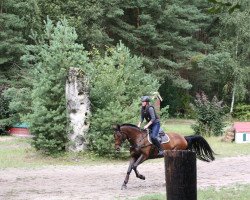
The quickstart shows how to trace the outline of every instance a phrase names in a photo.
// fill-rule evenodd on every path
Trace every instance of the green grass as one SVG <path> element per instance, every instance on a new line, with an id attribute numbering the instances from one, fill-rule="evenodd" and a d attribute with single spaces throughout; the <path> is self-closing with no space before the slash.
<path id="1" fill-rule="evenodd" d="M 58 156 L 54 157 L 45 156 L 38 152 L 30 145 L 31 139 L 29 138 L 20 138 L 9 136 L 0 136 L 0 168 L 19 167 L 37 167 L 51 165 L 88 165 L 106 163 L 117 163 L 124 162 L 124 160 L 114 160 L 106 158 L 99 157 L 94 154 L 89 152 L 81 153 L 65 153 Z M 228 157 L 245 155 L 249 155 L 250 143 L 245 144 L 241 144 L 221 142 L 221 137 L 210 137 L 206 139 L 212 148 L 218 155 L 216 155 L 216 159 L 223 157 Z M 175 132 L 179 133 L 183 135 L 192 135 L 193 132 L 191 125 L 195 122 L 191 120 L 170 119 L 163 123 L 163 129 L 167 132 Z M 126 153 L 128 150 L 126 148 Z"/>
<path id="2" fill-rule="evenodd" d="M 202 200 L 249 200 L 250 194 L 250 184 L 245 184 L 247 185 L 236 185 L 231 187 L 223 188 L 215 189 L 217 188 L 210 188 L 199 190 L 198 189 L 197 195 L 197 199 Z M 164 200 L 166 199 L 166 195 L 165 193 L 163 194 L 153 194 L 147 195 L 137 198 L 137 200 Z"/>
<path id="3" fill-rule="evenodd" d="M 104 163 L 118 163 L 122 160 L 112 160 L 107 158 L 103 158 L 99 157 L 94 154 L 89 152 L 81 153 L 74 153 L 72 152 L 68 153 L 64 153 L 53 157 L 49 156 L 45 156 L 34 149 L 31 145 L 31 138 L 21 138 L 10 136 L 0 136 L 0 169 L 9 168 L 31 168 L 52 165 L 92 165 Z"/>
<path id="4" fill-rule="evenodd" d="M 225 157 L 231 157 L 236 156 L 249 155 L 250 147 L 250 143 L 239 144 L 237 143 L 231 143 L 223 142 L 221 141 L 222 137 L 205 137 L 205 138 L 208 142 L 214 151 L 216 154 L 217 152 L 216 158 Z M 162 124 L 163 129 L 167 132 L 174 132 L 179 133 L 185 136 L 188 135 L 193 135 L 194 133 L 192 128 L 191 127 L 192 124 L 194 124 L 194 120 L 190 120 L 174 119 L 170 119 L 163 123 Z"/>
<path id="5" fill-rule="evenodd" d="M 214 152 L 218 154 L 219 155 L 216 155 L 217 158 L 224 157 L 229 157 L 238 156 L 249 155 L 250 149 L 250 143 L 241 143 L 241 144 L 233 142 L 232 143 L 224 142 L 221 141 L 222 137 L 208 137 L 210 138 L 206 138 L 206 139 L 214 151 Z"/>
<path id="6" fill-rule="evenodd" d="M 191 128 L 191 124 L 195 123 L 194 122 L 193 120 L 188 120 L 172 119 L 168 119 L 162 123 L 162 128 L 163 128 L 165 132 L 174 132 L 179 133 L 186 136 L 187 135 L 192 135 L 193 133 L 193 129 Z"/>

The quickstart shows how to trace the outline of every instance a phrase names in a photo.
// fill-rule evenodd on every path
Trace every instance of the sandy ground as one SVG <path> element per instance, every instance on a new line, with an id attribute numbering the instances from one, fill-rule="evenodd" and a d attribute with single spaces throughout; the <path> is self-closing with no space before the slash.
<path id="1" fill-rule="evenodd" d="M 127 163 L 113 165 L 85 166 L 53 166 L 36 169 L 8 169 L 0 170 L 0 200 L 77 200 L 84 199 L 103 200 L 112 199 L 130 199 L 147 194 L 156 193 L 164 193 L 166 190 L 165 184 L 164 163 L 164 159 L 156 161 L 149 161 L 144 163 L 138 167 L 139 172 L 147 177 L 145 181 L 137 179 L 133 172 L 126 190 L 120 189 L 126 173 L 127 167 Z M 245 184 L 250 183 L 250 156 L 244 156 L 240 157 L 236 157 L 219 159 L 213 162 L 208 163 L 197 161 L 197 176 L 198 188 L 202 188 L 212 186 L 216 187 L 229 186 L 237 184 Z"/>

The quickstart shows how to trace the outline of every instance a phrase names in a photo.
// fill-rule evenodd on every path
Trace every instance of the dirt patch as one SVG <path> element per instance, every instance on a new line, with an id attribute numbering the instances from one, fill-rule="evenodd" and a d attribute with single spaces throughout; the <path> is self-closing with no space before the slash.
<path id="1" fill-rule="evenodd" d="M 123 181 L 126 174 L 128 163 L 111 165 L 87 166 L 53 166 L 36 169 L 8 169 L 0 170 L 0 199 L 11 200 L 66 200 L 70 199 L 75 200 L 86 199 L 97 200 L 130 199 L 147 194 L 154 193 L 164 193 L 166 190 L 165 186 L 164 160 L 148 161 L 137 168 L 146 177 L 145 181 L 136 178 L 133 172 L 132 173 L 126 190 L 120 190 Z M 236 157 L 219 159 L 211 163 L 197 162 L 198 188 L 202 188 L 212 186 L 216 187 L 229 186 L 237 183 L 242 184 L 250 183 L 250 170 L 249 166 L 250 160 L 250 156 L 243 156 L 241 157 Z"/>

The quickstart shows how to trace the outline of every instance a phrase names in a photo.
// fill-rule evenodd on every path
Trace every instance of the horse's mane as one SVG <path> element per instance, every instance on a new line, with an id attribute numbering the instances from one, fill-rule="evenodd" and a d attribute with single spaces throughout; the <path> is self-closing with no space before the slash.
<path id="1" fill-rule="evenodd" d="M 125 123 L 121 125 L 120 126 L 120 127 L 124 126 L 128 126 L 138 129 L 139 130 L 141 129 L 137 126 L 133 124 Z"/>

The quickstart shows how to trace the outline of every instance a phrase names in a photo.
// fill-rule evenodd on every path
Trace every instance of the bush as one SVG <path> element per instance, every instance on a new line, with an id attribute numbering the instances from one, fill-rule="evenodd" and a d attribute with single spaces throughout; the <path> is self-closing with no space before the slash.
<path id="1" fill-rule="evenodd" d="M 250 120 L 250 105 L 242 104 L 237 105 L 234 109 L 233 116 L 234 117 L 240 120 L 244 120 L 245 121 Z"/>
<path id="2" fill-rule="evenodd" d="M 163 120 L 165 120 L 169 118 L 169 105 L 166 106 L 160 109 L 159 114 L 160 118 Z"/>
<path id="3" fill-rule="evenodd" d="M 91 76 L 91 83 L 90 96 L 92 104 L 92 113 L 90 129 L 88 134 L 89 148 L 100 155 L 113 155 L 114 151 L 114 141 L 112 125 L 124 123 L 128 123 L 137 124 L 140 118 L 140 96 L 149 94 L 158 90 L 159 84 L 157 80 L 152 75 L 146 74 L 142 68 L 142 59 L 131 55 L 129 49 L 120 43 L 114 48 L 107 49 L 105 56 L 100 56 L 98 51 L 92 53 L 94 65 L 94 72 Z"/>
<path id="4" fill-rule="evenodd" d="M 225 113 L 224 106 L 222 106 L 222 101 L 217 101 L 219 100 L 215 97 L 213 98 L 211 102 L 208 100 L 207 96 L 203 93 L 196 95 L 195 103 L 193 106 L 194 110 L 196 114 L 196 124 L 192 126 L 193 130 L 194 130 L 195 134 L 206 136 L 210 136 L 215 135 L 213 136 L 218 136 L 223 134 L 223 127 L 225 126 L 223 122 Z"/>

